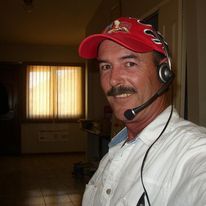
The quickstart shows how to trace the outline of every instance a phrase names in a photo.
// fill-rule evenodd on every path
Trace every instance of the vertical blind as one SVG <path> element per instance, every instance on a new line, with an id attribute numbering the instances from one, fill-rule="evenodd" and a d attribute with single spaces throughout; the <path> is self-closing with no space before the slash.
<path id="1" fill-rule="evenodd" d="M 83 110 L 83 105 L 82 72 L 82 67 L 78 66 L 49 66 L 29 65 L 27 68 L 27 74 L 26 109 L 26 117 L 30 119 L 50 119 L 55 118 L 59 119 L 70 118 L 78 118 L 82 116 Z"/>

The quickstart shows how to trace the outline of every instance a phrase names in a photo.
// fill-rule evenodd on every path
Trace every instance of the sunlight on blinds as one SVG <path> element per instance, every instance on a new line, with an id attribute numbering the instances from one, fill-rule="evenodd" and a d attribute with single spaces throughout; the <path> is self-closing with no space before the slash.
<path id="1" fill-rule="evenodd" d="M 63 68 L 57 70 L 57 93 L 58 105 L 57 109 L 58 113 L 58 116 L 64 117 L 68 117 L 69 116 L 74 117 L 81 112 L 82 105 L 81 104 L 82 100 L 81 89 L 82 88 L 81 81 L 81 67 L 70 67 L 70 69 L 65 68 L 67 67 L 61 67 Z"/>
<path id="2" fill-rule="evenodd" d="M 28 66 L 27 71 L 27 113 L 27 118 L 33 119 L 58 118 L 79 118 L 82 114 L 82 85 L 82 68 L 77 66 Z"/>

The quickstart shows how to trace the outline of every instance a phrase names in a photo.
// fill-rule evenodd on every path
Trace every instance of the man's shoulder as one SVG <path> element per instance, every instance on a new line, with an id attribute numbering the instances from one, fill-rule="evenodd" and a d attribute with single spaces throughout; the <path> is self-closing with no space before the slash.
<path id="1" fill-rule="evenodd" d="M 172 123 L 173 132 L 180 134 L 179 135 L 187 136 L 198 137 L 196 138 L 201 137 L 206 137 L 206 128 L 202 126 L 196 124 L 190 121 L 184 119 L 180 117 L 180 118 Z"/>

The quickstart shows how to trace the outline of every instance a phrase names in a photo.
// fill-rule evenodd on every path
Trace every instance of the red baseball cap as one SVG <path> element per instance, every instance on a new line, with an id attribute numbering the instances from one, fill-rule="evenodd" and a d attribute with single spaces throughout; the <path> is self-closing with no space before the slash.
<path id="1" fill-rule="evenodd" d="M 135 52 L 142 53 L 152 51 L 157 51 L 165 55 L 165 51 L 164 46 L 162 42 L 164 41 L 160 33 L 155 30 L 152 25 L 142 23 L 139 19 L 128 17 L 120 17 L 112 22 L 109 26 L 106 27 L 102 33 L 89 36 L 82 41 L 79 47 L 79 55 L 84 58 L 89 59 L 96 58 L 98 53 L 98 48 L 101 42 L 106 39 L 111 40 L 121 45 L 126 48 Z M 160 41 L 160 37 L 162 38 Z"/>

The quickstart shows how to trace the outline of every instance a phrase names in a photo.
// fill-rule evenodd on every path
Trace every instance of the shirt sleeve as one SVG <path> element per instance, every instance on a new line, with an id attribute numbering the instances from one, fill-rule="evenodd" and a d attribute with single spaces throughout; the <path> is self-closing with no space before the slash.
<path id="1" fill-rule="evenodd" d="M 179 175 L 178 182 L 177 182 L 171 195 L 168 202 L 168 206 L 202 206 L 206 205 L 206 146 L 198 148 L 188 151 L 187 160 L 183 165 L 181 171 L 181 175 Z"/>

